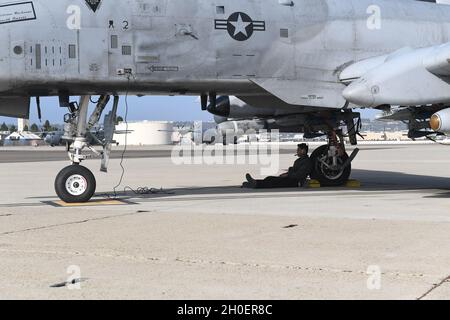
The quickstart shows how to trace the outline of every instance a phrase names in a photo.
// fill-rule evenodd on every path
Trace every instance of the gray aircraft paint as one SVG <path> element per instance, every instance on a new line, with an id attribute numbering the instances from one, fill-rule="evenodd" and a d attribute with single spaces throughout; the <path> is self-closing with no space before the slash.
<path id="1" fill-rule="evenodd" d="M 0 13 L 7 13 L 11 6 L 16 6 L 22 13 L 1 24 L 0 37 L 5 43 L 0 48 L 0 95 L 5 96 L 49 96 L 65 92 L 72 95 L 133 93 L 138 94 L 197 94 L 211 92 L 254 98 L 271 97 L 293 108 L 342 108 L 347 104 L 342 94 L 346 86 L 339 79 L 340 72 L 355 62 L 374 57 L 390 54 L 404 47 L 416 48 L 433 46 L 448 42 L 450 26 L 450 7 L 410 0 L 295 0 L 293 6 L 283 5 L 290 1 L 229 0 L 225 1 L 186 0 L 143 0 L 97 1 L 36 0 L 27 2 L 0 1 Z M 371 14 L 367 8 L 377 5 L 381 13 L 381 29 L 370 29 L 367 24 Z M 78 7 L 80 15 L 80 29 L 68 29 L 68 21 L 75 19 Z M 7 103 L 0 106 L 10 113 L 10 98 Z M 20 106 L 13 104 L 14 108 L 24 113 Z M 234 38 L 237 27 L 241 31 Z"/>

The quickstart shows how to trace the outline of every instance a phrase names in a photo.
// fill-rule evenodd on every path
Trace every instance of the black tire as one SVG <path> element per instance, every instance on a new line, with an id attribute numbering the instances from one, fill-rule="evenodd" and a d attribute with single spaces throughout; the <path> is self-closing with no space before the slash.
<path id="1" fill-rule="evenodd" d="M 71 165 L 60 171 L 55 180 L 55 190 L 59 198 L 66 203 L 82 203 L 87 202 L 94 196 L 96 188 L 96 179 L 90 170 L 80 165 Z"/>
<path id="2" fill-rule="evenodd" d="M 318 159 L 328 152 L 328 145 L 325 145 L 318 148 L 312 153 L 310 158 L 313 164 L 313 169 L 311 174 L 311 178 L 320 182 L 321 186 L 328 187 L 342 186 L 342 185 L 346 184 L 350 177 L 351 173 L 351 164 L 343 170 L 343 172 L 337 175 L 336 178 L 332 179 L 323 172 L 321 166 L 322 168 L 321 164 Z M 339 159 L 343 164 L 350 157 L 346 154 Z"/>

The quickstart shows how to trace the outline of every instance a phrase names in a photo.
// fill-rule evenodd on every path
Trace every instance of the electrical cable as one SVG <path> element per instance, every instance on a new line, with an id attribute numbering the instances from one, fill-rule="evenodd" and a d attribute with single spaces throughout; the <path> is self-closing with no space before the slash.
<path id="1" fill-rule="evenodd" d="M 129 110 L 128 99 L 130 88 L 131 78 L 132 76 L 135 80 L 134 75 L 130 74 L 127 78 L 128 80 L 126 92 L 125 97 L 125 113 L 124 117 L 125 129 L 125 139 L 124 148 L 121 155 L 120 161 L 120 165 L 122 172 L 119 180 L 117 184 L 113 189 L 113 195 L 106 194 L 105 196 L 109 199 L 116 199 L 120 196 L 117 190 L 122 184 L 126 171 L 124 164 L 125 157 L 128 150 L 128 139 L 129 129 L 128 116 Z M 139 187 L 136 189 L 131 188 L 130 186 L 125 186 L 122 193 L 126 194 L 127 190 L 132 191 L 136 195 L 164 194 L 168 195 L 175 194 L 175 192 L 163 189 L 163 188 L 158 189 L 154 188 L 144 187 Z"/>
<path id="2" fill-rule="evenodd" d="M 89 98 L 91 103 L 96 104 L 100 101 L 100 96 L 99 99 L 97 101 L 93 101 L 92 96 Z"/>
<path id="3" fill-rule="evenodd" d="M 128 186 L 127 185 L 124 189 L 124 193 L 125 192 L 128 190 L 132 191 L 135 195 L 139 195 L 162 194 L 168 195 L 175 194 L 175 192 L 174 191 L 166 190 L 162 188 L 158 189 L 154 188 L 143 187 L 139 187 L 136 189 L 134 189 Z"/>
<path id="4" fill-rule="evenodd" d="M 125 140 L 124 147 L 123 151 L 121 155 L 120 165 L 122 172 L 118 183 L 113 189 L 114 194 L 114 198 L 117 198 L 118 194 L 117 193 L 117 188 L 119 188 L 123 181 L 123 180 L 125 173 L 125 168 L 123 164 L 125 156 L 127 151 L 128 145 L 128 130 L 129 126 L 128 121 L 128 111 L 129 113 L 128 98 L 131 80 L 130 75 L 127 78 L 128 81 L 127 86 L 125 97 L 125 113 L 124 118 L 125 126 Z"/>

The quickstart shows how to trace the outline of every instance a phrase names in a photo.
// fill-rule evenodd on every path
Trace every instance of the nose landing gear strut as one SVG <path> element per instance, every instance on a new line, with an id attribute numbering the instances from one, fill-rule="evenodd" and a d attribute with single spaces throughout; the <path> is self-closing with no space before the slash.
<path id="1" fill-rule="evenodd" d="M 67 151 L 72 164 L 60 171 L 55 180 L 55 190 L 59 198 L 67 203 L 80 203 L 89 201 L 95 195 L 96 185 L 96 179 L 92 172 L 80 163 L 89 157 L 83 154 L 83 149 L 88 149 L 96 155 L 102 157 L 101 171 L 107 171 L 111 146 L 113 142 L 114 129 L 119 99 L 118 95 L 114 97 L 114 105 L 112 110 L 109 114 L 105 116 L 104 129 L 104 137 L 101 141 L 89 131 L 98 123 L 105 108 L 110 99 L 109 95 L 101 96 L 93 113 L 88 122 L 88 109 L 91 96 L 82 96 L 79 103 L 71 103 L 69 107 L 70 113 L 65 116 L 65 133 L 63 138 L 67 144 Z M 103 147 L 103 151 L 100 152 L 90 145 L 90 140 L 96 141 Z"/>

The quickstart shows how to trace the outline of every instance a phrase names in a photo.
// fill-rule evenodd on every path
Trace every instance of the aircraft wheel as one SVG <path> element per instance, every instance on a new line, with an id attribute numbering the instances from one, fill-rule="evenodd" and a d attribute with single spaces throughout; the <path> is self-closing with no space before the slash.
<path id="1" fill-rule="evenodd" d="M 341 186 L 345 184 L 349 180 L 351 173 L 351 164 L 343 169 L 335 169 L 329 168 L 326 164 L 331 165 L 333 160 L 331 157 L 327 157 L 329 148 L 328 145 L 324 145 L 315 150 L 312 154 L 310 158 L 313 164 L 313 170 L 311 174 L 311 178 L 319 181 L 322 186 L 328 187 Z M 345 163 L 349 157 L 348 154 L 345 154 L 338 159 L 339 164 L 341 165 Z"/>
<path id="2" fill-rule="evenodd" d="M 90 170 L 80 165 L 71 165 L 60 171 L 55 180 L 55 190 L 59 198 L 66 203 L 80 203 L 87 202 L 94 196 L 96 188 L 96 179 Z"/>

